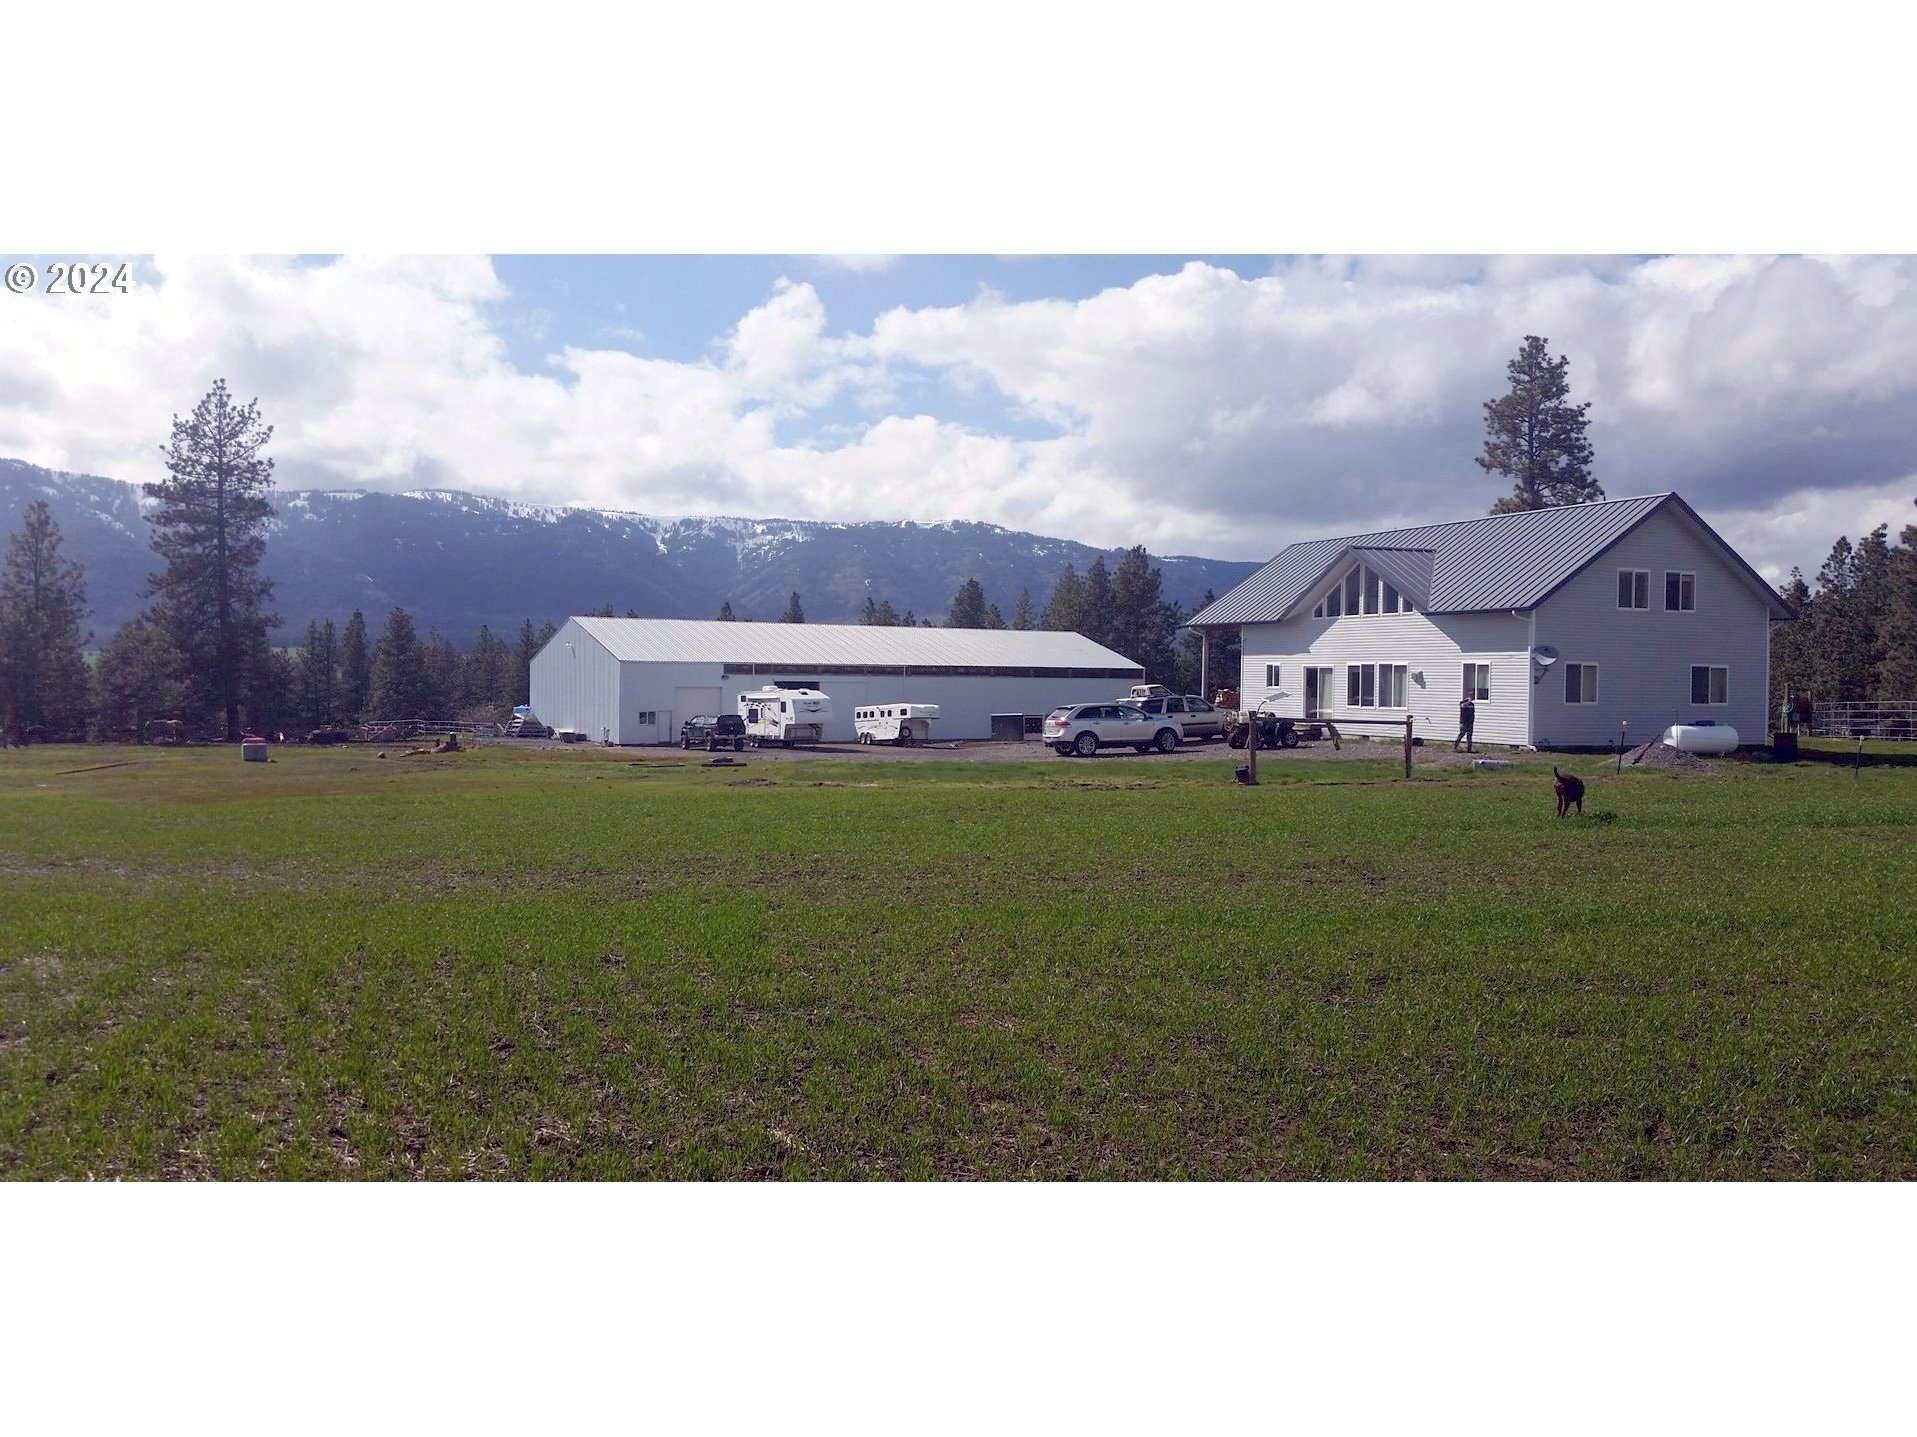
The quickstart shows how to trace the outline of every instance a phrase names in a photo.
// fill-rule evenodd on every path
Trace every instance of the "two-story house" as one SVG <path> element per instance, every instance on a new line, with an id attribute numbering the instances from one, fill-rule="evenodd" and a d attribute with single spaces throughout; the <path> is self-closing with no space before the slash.
<path id="1" fill-rule="evenodd" d="M 1733 726 L 1744 744 L 1764 742 L 1767 734 L 1770 625 L 1795 617 L 1775 591 L 1674 492 L 1292 544 L 1252 577 L 1193 617 L 1188 627 L 1241 631 L 1241 703 L 1299 717 L 1414 719 L 1414 731 L 1433 741 L 1454 737 L 1462 693 L 1474 693 L 1478 742 L 1556 748 L 1608 746 L 1625 733 L 1632 744 L 1657 737 L 1670 724 L 1711 720 Z"/>

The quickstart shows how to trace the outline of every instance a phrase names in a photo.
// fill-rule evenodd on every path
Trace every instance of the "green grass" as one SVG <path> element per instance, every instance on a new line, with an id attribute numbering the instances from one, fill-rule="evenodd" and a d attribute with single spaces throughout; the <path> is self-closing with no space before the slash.
<path id="1" fill-rule="evenodd" d="M 1229 781 L 1236 755 L 1206 761 L 750 763 L 728 774 L 667 753 L 485 751 L 412 760 L 280 749 L 272 765 L 242 765 L 236 752 L 60 748 L 0 761 L 0 1177 L 1917 1177 L 1917 771 L 1730 764 L 1713 777 L 1613 772 L 1605 758 L 1571 760 L 1591 783 L 1583 819 L 1554 819 L 1546 756 L 1501 773 L 1427 771 L 1394 783 L 1395 757 L 1324 764 L 1263 754 L 1256 790 Z"/>

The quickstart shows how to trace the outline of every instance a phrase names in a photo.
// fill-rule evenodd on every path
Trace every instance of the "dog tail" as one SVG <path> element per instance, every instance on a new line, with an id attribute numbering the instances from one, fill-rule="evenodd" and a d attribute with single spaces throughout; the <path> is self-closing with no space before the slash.
<path id="1" fill-rule="evenodd" d="M 1554 764 L 1553 771 L 1554 777 L 1561 778 L 1562 776 Z"/>

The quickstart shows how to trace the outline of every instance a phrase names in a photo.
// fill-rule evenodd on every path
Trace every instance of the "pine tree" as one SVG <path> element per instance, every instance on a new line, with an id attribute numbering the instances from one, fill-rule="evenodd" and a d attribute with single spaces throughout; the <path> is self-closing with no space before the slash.
<path id="1" fill-rule="evenodd" d="M 512 655 L 509 682 L 510 707 L 529 705 L 530 679 L 530 663 L 542 647 L 529 618 L 523 621 Z"/>
<path id="2" fill-rule="evenodd" d="M 1109 646 L 1113 613 L 1113 601 L 1108 569 L 1103 555 L 1098 555 L 1085 574 L 1083 607 L 1079 632 L 1096 643 Z"/>
<path id="3" fill-rule="evenodd" d="M 982 587 L 976 579 L 968 577 L 954 594 L 945 627 L 959 629 L 977 629 L 985 627 L 986 604 Z"/>
<path id="4" fill-rule="evenodd" d="M 1490 513 L 1513 512 L 1600 500 L 1605 494 L 1590 472 L 1594 452 L 1586 436 L 1588 404 L 1568 404 L 1567 357 L 1550 360 L 1545 339 L 1527 335 L 1517 356 L 1506 364 L 1511 390 L 1501 398 L 1483 404 L 1487 435 L 1483 453 L 1474 460 L 1480 468 L 1514 480 L 1514 492 L 1496 502 Z"/>
<path id="5" fill-rule="evenodd" d="M 1056 583 L 1052 594 L 1040 621 L 1040 627 L 1048 631 L 1080 631 L 1084 620 L 1085 595 L 1083 582 L 1077 574 L 1073 565 L 1068 563 Z"/>
<path id="6" fill-rule="evenodd" d="M 167 565 L 149 584 L 197 687 L 224 716 L 226 738 L 237 739 L 249 656 L 279 619 L 261 610 L 273 587 L 258 574 L 265 545 L 265 525 L 275 512 L 265 496 L 272 485 L 273 461 L 260 455 L 273 430 L 259 421 L 257 401 L 242 407 L 234 404 L 221 378 L 186 420 L 175 416 L 167 456 L 168 480 L 144 486 L 146 494 L 160 502 L 148 520 L 156 527 L 151 546 Z"/>
<path id="7" fill-rule="evenodd" d="M 1840 536 L 1819 572 L 1809 631 L 1813 690 L 1821 701 L 1852 701 L 1866 698 L 1870 682 L 1873 626 L 1860 601 L 1856 551 L 1846 536 Z"/>
<path id="8" fill-rule="evenodd" d="M 184 696 L 177 674 L 178 657 L 167 631 L 145 615 L 124 625 L 101 651 L 95 673 L 95 731 L 102 740 L 145 742 L 145 725 L 151 719 L 178 717 Z"/>
<path id="9" fill-rule="evenodd" d="M 247 732 L 269 736 L 281 735 L 289 728 L 298 728 L 295 713 L 296 667 L 289 653 L 269 646 L 262 635 L 248 650 L 245 674 L 243 710 Z"/>
<path id="10" fill-rule="evenodd" d="M 357 724 L 364 717 L 370 692 L 371 663 L 365 619 L 362 610 L 355 609 L 341 636 L 338 661 L 339 675 L 338 699 L 334 718 L 349 724 Z"/>
<path id="11" fill-rule="evenodd" d="M 984 617 L 983 628 L 1001 630 L 1007 628 L 1004 618 L 996 603 L 988 606 Z"/>
<path id="12" fill-rule="evenodd" d="M 451 714 L 456 706 L 461 683 L 460 656 L 450 641 L 435 630 L 430 632 L 421 650 L 419 703 L 425 717 L 443 718 Z"/>
<path id="13" fill-rule="evenodd" d="M 796 624 L 806 622 L 799 592 L 795 590 L 791 593 L 788 606 L 778 622 Z"/>
<path id="14" fill-rule="evenodd" d="M 51 738 L 84 737 L 91 696 L 83 650 L 90 637 L 80 632 L 86 609 L 83 567 L 61 556 L 61 535 L 45 501 L 35 500 L 26 507 L 20 529 L 12 536 L 0 580 L 0 725 L 18 741 L 31 728 Z"/>
<path id="15" fill-rule="evenodd" d="M 1888 540 L 1888 525 L 1880 524 L 1860 541 L 1855 551 L 1853 599 L 1858 627 L 1863 638 L 1863 652 L 1859 655 L 1860 679 L 1863 691 L 1858 697 L 1882 699 L 1889 696 L 1879 691 L 1877 681 L 1889 640 L 1891 597 L 1891 547 Z"/>
<path id="16" fill-rule="evenodd" d="M 308 731 L 329 725 L 336 716 L 339 687 L 338 665 L 339 643 L 333 622 L 329 619 L 322 625 L 316 620 L 309 623 L 297 668 L 295 713 L 295 726 Z"/>
<path id="17" fill-rule="evenodd" d="M 1016 601 L 1011 626 L 1013 630 L 1022 631 L 1032 630 L 1034 623 L 1033 603 L 1029 590 L 1022 588 Z"/>
<path id="18" fill-rule="evenodd" d="M 1888 564 L 1886 616 L 1882 641 L 1883 654 L 1877 672 L 1877 690 L 1882 696 L 1894 700 L 1917 701 L 1917 524 L 1908 524 L 1901 532 L 1899 545 L 1891 551 Z"/>
<path id="19" fill-rule="evenodd" d="M 1144 666 L 1148 680 L 1170 683 L 1175 676 L 1176 660 L 1172 638 L 1177 612 L 1162 599 L 1162 572 L 1151 566 L 1148 553 L 1142 545 L 1127 550 L 1121 559 L 1111 582 L 1111 621 L 1105 643 Z"/>
<path id="20" fill-rule="evenodd" d="M 717 617 L 718 621 L 729 622 L 736 622 L 735 616 L 730 602 L 727 600 L 722 603 L 721 609 Z"/>
<path id="21" fill-rule="evenodd" d="M 411 719 L 423 717 L 422 650 L 410 615 L 401 607 L 390 610 L 384 629 L 373 653 L 370 705 L 371 717 L 380 720 Z"/>
<path id="22" fill-rule="evenodd" d="M 509 654 L 503 642 L 493 635 L 488 625 L 482 624 L 474 646 L 464 666 L 461 707 L 465 709 L 482 709 L 495 713 L 510 706 L 506 701 L 505 683 Z"/>
<path id="23" fill-rule="evenodd" d="M 1798 615 L 1794 622 L 1775 625 L 1771 630 L 1770 685 L 1772 710 L 1793 692 L 1812 690 L 1815 678 L 1811 634 L 1814 599 L 1800 569 L 1793 567 L 1787 581 L 1778 588 L 1779 597 Z"/>

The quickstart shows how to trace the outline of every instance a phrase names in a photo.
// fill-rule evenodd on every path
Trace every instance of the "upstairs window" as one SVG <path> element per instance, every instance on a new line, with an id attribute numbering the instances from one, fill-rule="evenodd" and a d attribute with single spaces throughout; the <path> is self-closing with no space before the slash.
<path id="1" fill-rule="evenodd" d="M 1695 574 L 1690 572 L 1665 571 L 1665 610 L 1675 612 L 1688 612 L 1695 610 Z"/>
<path id="2" fill-rule="evenodd" d="M 1337 580 L 1311 612 L 1315 618 L 1334 618 L 1347 615 L 1370 615 L 1415 612 L 1410 598 L 1366 565 L 1356 564 Z"/>
<path id="3" fill-rule="evenodd" d="M 1707 706 L 1724 705 L 1728 703 L 1728 667 L 1698 665 L 1691 668 L 1691 701 L 1694 705 Z"/>
<path id="4" fill-rule="evenodd" d="M 1648 610 L 1649 583 L 1650 575 L 1649 571 L 1620 568 L 1617 572 L 1617 606 L 1620 610 L 1629 609 Z"/>

